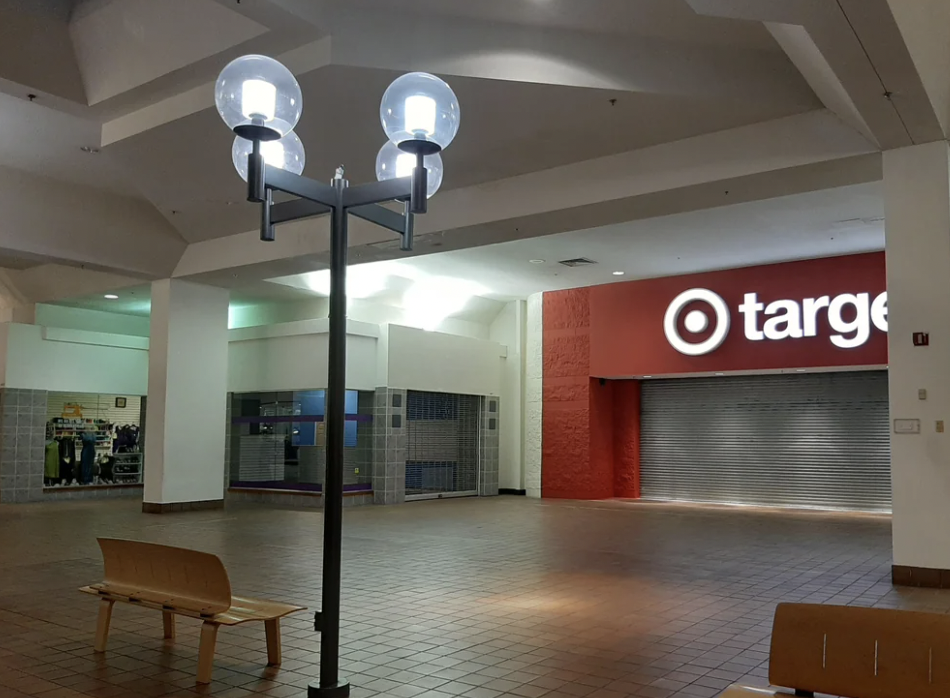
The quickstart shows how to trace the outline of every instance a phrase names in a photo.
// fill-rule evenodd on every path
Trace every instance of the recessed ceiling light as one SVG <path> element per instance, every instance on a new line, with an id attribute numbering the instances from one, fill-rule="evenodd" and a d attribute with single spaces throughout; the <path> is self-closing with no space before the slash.
<path id="1" fill-rule="evenodd" d="M 642 377 L 645 379 L 653 378 L 652 377 L 652 375 L 646 375 Z"/>
<path id="2" fill-rule="evenodd" d="M 615 276 L 622 276 L 626 273 L 622 271 L 615 271 L 611 273 Z"/>
<path id="3" fill-rule="evenodd" d="M 717 376 L 722 376 L 725 374 L 721 372 L 718 372 L 714 374 Z"/>
<path id="4" fill-rule="evenodd" d="M 106 299 L 113 300 L 117 300 L 120 296 L 113 294 L 105 294 L 104 297 Z"/>
<path id="5" fill-rule="evenodd" d="M 532 264 L 544 264 L 546 260 L 540 259 L 532 259 L 528 261 Z"/>

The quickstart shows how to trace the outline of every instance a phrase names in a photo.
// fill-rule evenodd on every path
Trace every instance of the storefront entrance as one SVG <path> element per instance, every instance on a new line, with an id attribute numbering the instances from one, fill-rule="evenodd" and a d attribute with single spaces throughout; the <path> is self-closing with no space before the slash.
<path id="1" fill-rule="evenodd" d="M 417 499 L 453 496 L 474 496 L 478 495 L 479 415 L 479 396 L 415 391 L 407 391 L 407 415 L 406 499 Z"/>
<path id="2" fill-rule="evenodd" d="M 641 411 L 641 483 L 643 499 L 777 506 L 832 508 L 865 511 L 891 511 L 890 440 L 887 373 L 883 371 L 856 372 L 771 375 L 645 381 L 642 386 Z"/>

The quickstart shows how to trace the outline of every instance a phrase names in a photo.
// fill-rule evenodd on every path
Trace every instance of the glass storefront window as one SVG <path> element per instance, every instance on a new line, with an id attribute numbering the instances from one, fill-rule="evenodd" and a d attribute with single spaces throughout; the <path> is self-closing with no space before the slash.
<path id="1" fill-rule="evenodd" d="M 44 487 L 93 487 L 127 485 L 137 485 L 143 483 L 144 455 L 143 451 L 145 399 L 138 396 L 103 394 L 49 392 L 47 398 L 47 415 L 44 460 Z"/>
<path id="2" fill-rule="evenodd" d="M 322 492 L 326 466 L 325 437 L 326 390 L 301 390 L 259 393 L 237 393 L 232 396 L 229 442 L 230 450 L 230 486 L 236 488 L 271 489 Z M 372 482 L 373 416 L 374 393 L 350 390 L 346 392 L 345 403 L 346 414 L 344 448 L 344 488 L 348 491 L 370 491 Z"/>

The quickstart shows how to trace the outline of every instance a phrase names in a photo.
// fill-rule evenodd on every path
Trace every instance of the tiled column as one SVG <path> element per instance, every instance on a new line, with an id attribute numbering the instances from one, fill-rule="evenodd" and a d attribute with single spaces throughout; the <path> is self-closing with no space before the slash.
<path id="1" fill-rule="evenodd" d="M 406 459 L 407 455 L 406 414 L 406 404 L 407 396 L 405 390 L 382 387 L 376 389 L 376 399 L 374 413 L 373 480 L 374 504 L 396 504 L 405 502 Z"/>
<path id="2" fill-rule="evenodd" d="M 233 411 L 234 394 L 229 392 L 227 395 L 226 406 L 225 435 L 224 470 L 224 491 L 227 493 L 231 478 L 230 473 L 232 446 L 232 432 L 231 428 Z"/>
<path id="3" fill-rule="evenodd" d="M 479 472 L 478 490 L 479 496 L 493 496 L 499 494 L 499 451 L 500 401 L 498 397 L 487 396 L 480 398 L 479 433 Z"/>
<path id="4" fill-rule="evenodd" d="M 47 407 L 47 392 L 42 390 L 6 389 L 2 391 L 2 421 L 0 425 L 0 503 L 22 503 L 43 500 L 45 426 Z"/>

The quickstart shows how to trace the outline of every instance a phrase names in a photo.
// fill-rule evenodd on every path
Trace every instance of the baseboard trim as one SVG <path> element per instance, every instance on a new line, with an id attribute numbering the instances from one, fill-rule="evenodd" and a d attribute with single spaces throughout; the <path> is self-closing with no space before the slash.
<path id="1" fill-rule="evenodd" d="M 143 502 L 142 507 L 142 513 L 153 514 L 178 513 L 192 511 L 218 510 L 224 508 L 224 499 L 219 500 L 212 500 L 189 502 L 161 503 Z"/>
<path id="2" fill-rule="evenodd" d="M 500 496 L 501 495 L 507 495 L 526 496 L 526 490 L 522 489 L 500 488 L 498 492 Z"/>
<path id="3" fill-rule="evenodd" d="M 896 565 L 892 565 L 892 581 L 893 585 L 925 588 L 950 589 L 950 570 Z"/>

